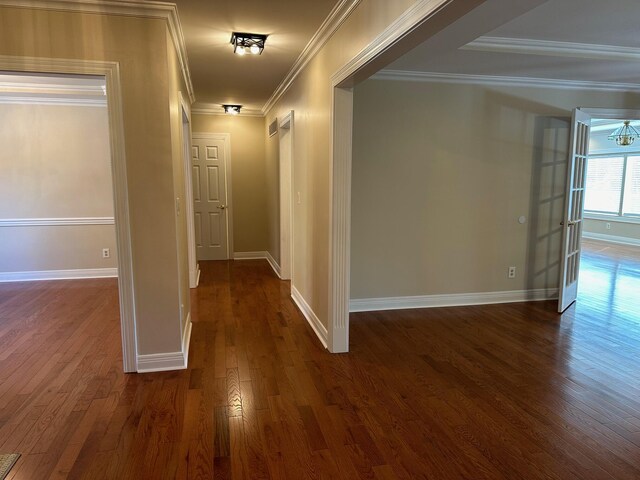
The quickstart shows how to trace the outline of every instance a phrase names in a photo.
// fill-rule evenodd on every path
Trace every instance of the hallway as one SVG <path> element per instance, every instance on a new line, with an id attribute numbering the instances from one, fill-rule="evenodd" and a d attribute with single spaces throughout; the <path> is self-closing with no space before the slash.
<path id="1" fill-rule="evenodd" d="M 596 288 L 560 319 L 553 302 L 353 314 L 350 355 L 331 355 L 324 350 L 288 296 L 288 283 L 278 280 L 265 261 L 204 262 L 201 284 L 194 298 L 194 322 L 188 371 L 124 375 L 121 370 L 117 322 L 117 289 L 113 280 L 0 285 L 0 375 L 0 451 L 23 453 L 8 479 L 73 478 L 103 479 L 244 478 L 303 478 L 558 479 L 634 479 L 640 477 L 640 379 L 636 370 L 640 351 L 639 320 L 606 313 L 606 294 L 599 307 Z"/>

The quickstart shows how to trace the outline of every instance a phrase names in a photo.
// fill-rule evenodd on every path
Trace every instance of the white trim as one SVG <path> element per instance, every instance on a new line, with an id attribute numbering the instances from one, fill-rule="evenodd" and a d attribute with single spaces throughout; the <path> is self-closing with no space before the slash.
<path id="1" fill-rule="evenodd" d="M 332 36 L 346 20 L 355 8 L 357 7 L 361 0 L 341 0 L 332 10 L 297 58 L 290 70 L 265 104 L 261 110 L 263 115 L 267 113 L 278 101 L 290 87 L 301 72 Z"/>
<path id="2" fill-rule="evenodd" d="M 286 279 L 292 279 L 293 251 L 293 198 L 294 132 L 294 111 L 292 110 L 282 118 L 279 124 L 280 135 L 278 140 L 279 144 L 279 195 L 280 199 L 279 210 L 280 223 L 279 227 L 280 235 L 280 246 L 281 278 Z M 287 159 L 282 155 L 284 142 L 288 142 L 288 150 L 289 154 Z"/>
<path id="3" fill-rule="evenodd" d="M 138 373 L 145 373 L 167 371 L 186 369 L 185 360 L 182 350 L 177 352 L 153 354 L 138 355 L 137 359 L 138 369 Z"/>
<path id="4" fill-rule="evenodd" d="M 145 373 L 167 371 L 186 369 L 188 365 L 189 347 L 192 328 L 191 318 L 189 313 L 186 320 L 187 324 L 182 339 L 182 351 L 154 354 L 138 355 L 137 361 L 138 365 L 138 373 Z"/>
<path id="5" fill-rule="evenodd" d="M 31 105 L 67 106 L 80 107 L 107 107 L 107 99 L 103 97 L 93 98 L 82 98 L 60 97 L 39 95 L 37 96 L 9 95 L 0 93 L 0 104 Z"/>
<path id="6" fill-rule="evenodd" d="M 267 260 L 269 264 L 278 277 L 281 278 L 281 271 L 280 266 L 275 260 L 271 254 L 267 251 L 255 251 L 253 252 L 235 252 L 233 255 L 233 260 L 247 260 L 262 259 Z"/>
<path id="7" fill-rule="evenodd" d="M 196 264 L 197 271 L 196 278 L 195 286 L 197 287 L 199 284 L 201 273 L 201 271 L 199 267 L 199 264 Z"/>
<path id="8" fill-rule="evenodd" d="M 338 86 L 386 52 L 408 35 L 419 27 L 442 8 L 451 2 L 451 0 L 420 0 L 410 7 L 382 32 L 368 45 L 364 48 L 348 62 L 341 67 L 332 77 L 333 86 Z"/>
<path id="9" fill-rule="evenodd" d="M 18 93 L 48 97 L 53 96 L 57 97 L 62 96 L 88 96 L 101 98 L 106 101 L 103 86 L 94 81 L 94 84 L 74 84 L 52 83 L 48 82 L 42 83 L 28 82 L 30 81 L 18 82 L 3 81 L 0 76 L 0 95 L 9 94 L 18 94 Z"/>
<path id="10" fill-rule="evenodd" d="M 320 321 L 315 313 L 305 300 L 301 293 L 292 285 L 291 288 L 291 297 L 313 330 L 324 347 L 327 348 L 328 333 L 326 328 Z"/>
<path id="11" fill-rule="evenodd" d="M 331 148 L 333 160 L 330 164 L 330 177 L 331 181 L 330 202 L 331 221 L 329 231 L 330 258 L 329 271 L 329 349 L 332 353 L 349 352 L 349 310 L 350 286 L 351 200 L 352 142 L 353 107 L 353 89 L 332 88 L 332 123 Z"/>
<path id="12" fill-rule="evenodd" d="M 375 80 L 398 81 L 431 82 L 437 82 L 459 84 L 472 84 L 515 87 L 536 88 L 577 89 L 586 90 L 626 92 L 640 92 L 640 84 L 585 81 L 556 79 L 521 77 L 463 74 L 393 70 L 383 70 L 370 77 Z"/>
<path id="13" fill-rule="evenodd" d="M 184 183 L 184 210 L 186 218 L 187 236 L 187 244 L 189 279 L 189 288 L 196 288 L 198 284 L 198 268 L 196 251 L 195 230 L 194 201 L 193 195 L 192 166 L 191 120 L 190 112 L 190 108 L 181 91 L 178 96 L 180 107 L 180 136 L 182 148 Z"/>
<path id="14" fill-rule="evenodd" d="M 276 274 L 280 279 L 282 279 L 281 272 L 281 268 L 279 264 L 275 260 L 271 254 L 270 252 L 266 251 L 266 258 L 272 268 Z"/>
<path id="15" fill-rule="evenodd" d="M 640 59 L 640 48 L 609 45 L 576 43 L 572 42 L 541 40 L 522 38 L 516 38 L 483 36 L 461 47 L 462 50 L 468 50 L 488 52 L 509 53 L 538 55 L 596 59 L 601 60 L 632 60 L 636 61 Z"/>
<path id="16" fill-rule="evenodd" d="M 185 329 L 183 333 L 182 342 L 182 351 L 184 355 L 184 362 L 185 368 L 187 368 L 189 355 L 191 334 L 192 332 L 192 326 L 191 311 L 187 315 L 185 322 Z"/>
<path id="17" fill-rule="evenodd" d="M 611 243 L 626 245 L 636 246 L 640 246 L 640 239 L 633 238 L 627 237 L 619 236 L 583 231 L 582 236 L 586 239 L 598 240 Z"/>
<path id="18" fill-rule="evenodd" d="M 611 119 L 615 120 L 626 119 L 640 119 L 640 110 L 634 109 L 620 109 L 589 107 L 579 107 L 579 109 L 593 118 L 602 119 Z"/>
<path id="19" fill-rule="evenodd" d="M 262 259 L 267 259 L 267 251 L 254 251 L 252 252 L 234 252 L 233 257 L 234 260 L 241 260 Z"/>
<path id="20" fill-rule="evenodd" d="M 4 219 L 0 219 L 0 227 L 20 227 L 43 226 L 64 226 L 87 225 L 115 225 L 115 217 L 70 217 L 68 218 L 26 218 Z"/>
<path id="21" fill-rule="evenodd" d="M 558 300 L 558 289 L 533 289 L 527 290 L 458 294 L 450 294 L 415 296 L 356 299 L 350 300 L 350 312 L 359 312 L 406 309 L 463 306 L 508 303 L 551 300 Z"/>
<path id="22" fill-rule="evenodd" d="M 223 140 L 225 147 L 225 154 L 226 196 L 226 204 L 227 238 L 227 259 L 233 259 L 234 252 L 233 217 L 232 173 L 231 136 L 229 133 L 192 132 L 192 139 L 206 139 Z M 195 233 L 194 235 L 194 243 L 195 241 Z"/>
<path id="23" fill-rule="evenodd" d="M 130 219 L 129 212 L 127 170 L 119 63 L 115 62 L 12 56 L 0 56 L 0 70 L 36 73 L 42 72 L 84 75 L 98 75 L 105 76 L 108 105 L 109 133 L 114 203 L 114 216 L 116 224 L 116 238 L 119 285 L 119 297 L 123 360 L 123 368 L 125 372 L 134 372 L 137 368 L 137 354 L 135 296 Z M 36 2 L 24 0 L 29 5 Z"/>
<path id="24" fill-rule="evenodd" d="M 11 272 L 0 272 L 0 283 L 9 282 L 42 281 L 47 280 L 82 279 L 97 278 L 107 278 L 118 277 L 118 268 L 95 268 L 93 269 L 75 269 L 57 270 L 35 271 Z"/>
<path id="25" fill-rule="evenodd" d="M 216 104 L 202 103 L 198 102 L 193 104 L 192 109 L 192 114 L 203 115 L 212 115 L 216 116 L 221 115 L 221 116 L 230 115 L 224 112 L 222 105 Z M 243 108 L 237 116 L 265 117 L 262 110 Z"/>
<path id="26" fill-rule="evenodd" d="M 39 9 L 76 12 L 110 15 L 115 15 L 162 19 L 166 20 L 169 33 L 175 47 L 184 81 L 186 85 L 191 102 L 195 101 L 194 92 L 189 69 L 189 65 L 182 28 L 179 18 L 176 4 L 156 1 L 131 1 L 109 0 L 0 0 L 0 6 L 34 9 Z"/>

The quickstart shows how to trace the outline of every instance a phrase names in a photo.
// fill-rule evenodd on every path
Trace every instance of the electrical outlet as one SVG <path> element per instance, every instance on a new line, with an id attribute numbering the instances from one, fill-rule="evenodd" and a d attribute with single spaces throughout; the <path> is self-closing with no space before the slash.
<path id="1" fill-rule="evenodd" d="M 607 222 L 606 225 L 606 229 L 609 230 L 611 229 L 611 223 Z"/>
<path id="2" fill-rule="evenodd" d="M 110 258 L 110 249 L 108 248 L 103 248 L 102 251 L 102 258 Z"/>
<path id="3" fill-rule="evenodd" d="M 508 270 L 508 278 L 515 278 L 516 276 L 516 267 L 514 266 L 510 266 Z"/>

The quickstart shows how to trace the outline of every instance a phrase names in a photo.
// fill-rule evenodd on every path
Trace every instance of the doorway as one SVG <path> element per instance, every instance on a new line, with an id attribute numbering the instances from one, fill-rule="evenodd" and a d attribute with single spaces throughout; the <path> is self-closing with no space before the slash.
<path id="1" fill-rule="evenodd" d="M 617 142 L 614 134 L 628 121 L 637 126 L 640 122 L 636 112 L 625 110 L 586 109 L 592 116 L 589 142 L 584 175 L 585 194 L 581 224 L 581 252 L 579 266 L 578 302 L 613 314 L 623 322 L 638 316 L 635 299 L 637 290 L 640 285 L 640 180 L 640 145 L 633 140 Z"/>
<path id="2" fill-rule="evenodd" d="M 633 140 L 620 146 L 612 136 L 613 131 L 625 122 L 640 118 L 637 111 L 632 110 L 595 108 L 576 110 L 574 114 L 571 163 L 568 170 L 566 208 L 563 224 L 563 268 L 560 280 L 560 296 L 558 311 L 563 312 L 580 297 L 608 302 L 609 308 L 617 285 L 637 281 L 638 273 L 634 266 L 640 258 L 640 248 L 635 249 L 640 243 L 640 199 L 640 182 L 634 180 L 640 179 L 640 149 L 633 147 Z M 619 281 L 617 275 L 622 272 L 627 272 L 624 281 Z M 622 232 L 625 236 L 610 234 L 613 225 L 615 233 Z M 610 295 L 603 297 L 602 291 L 609 291 Z M 622 299 L 622 303 L 634 303 Z"/>
<path id="3" fill-rule="evenodd" d="M 216 134 L 194 133 L 193 138 L 191 158 L 192 162 L 194 235 L 195 239 L 195 251 L 197 260 L 226 260 L 231 258 L 233 250 L 232 221 L 231 189 L 230 134 Z"/>
<path id="4" fill-rule="evenodd" d="M 67 77 L 87 78 L 87 76 L 104 79 L 104 87 L 101 92 L 104 101 L 106 97 L 108 116 L 108 142 L 109 146 L 113 195 L 113 223 L 115 227 L 115 241 L 117 256 L 118 289 L 123 368 L 124 372 L 135 372 L 137 368 L 137 351 L 136 342 L 132 251 L 129 218 L 123 119 L 119 72 L 117 63 L 97 61 L 67 61 L 58 59 L 36 58 L 20 58 L 8 56 L 0 56 L 0 71 L 15 75 Z"/>

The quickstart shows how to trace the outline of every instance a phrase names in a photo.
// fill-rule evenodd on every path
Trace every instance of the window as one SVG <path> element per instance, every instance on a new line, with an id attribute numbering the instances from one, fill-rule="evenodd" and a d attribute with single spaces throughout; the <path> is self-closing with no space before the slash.
<path id="1" fill-rule="evenodd" d="M 612 156 L 593 156 L 588 159 L 584 210 L 590 213 L 640 218 L 640 155 L 627 155 Z"/>

